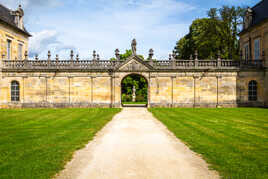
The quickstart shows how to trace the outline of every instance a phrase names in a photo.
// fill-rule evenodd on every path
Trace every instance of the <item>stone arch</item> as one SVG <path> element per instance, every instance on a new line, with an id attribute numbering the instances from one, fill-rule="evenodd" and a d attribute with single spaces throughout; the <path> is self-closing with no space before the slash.
<path id="1" fill-rule="evenodd" d="M 129 72 L 131 73 L 127 73 L 123 75 L 122 76 L 120 79 L 120 102 L 121 106 L 124 106 L 122 102 L 122 83 L 125 78 L 129 76 L 134 75 L 140 76 L 144 78 L 147 84 L 147 102 L 146 106 L 149 106 L 150 92 L 149 74 L 142 72 Z"/>

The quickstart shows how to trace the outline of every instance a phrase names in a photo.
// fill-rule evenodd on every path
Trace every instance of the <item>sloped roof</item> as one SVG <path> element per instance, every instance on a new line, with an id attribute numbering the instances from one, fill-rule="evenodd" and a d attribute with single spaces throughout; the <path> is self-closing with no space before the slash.
<path id="1" fill-rule="evenodd" d="M 257 4 L 253 7 L 252 6 L 253 13 L 252 26 L 256 25 L 260 23 L 264 20 L 268 19 L 268 0 L 263 0 Z"/>
<path id="2" fill-rule="evenodd" d="M 14 16 L 10 13 L 13 11 L 5 7 L 1 4 L 0 5 L 0 20 L 6 23 L 14 28 L 19 31 L 25 34 L 30 37 L 31 36 L 29 32 L 24 28 L 26 27 L 23 27 L 23 29 L 18 28 L 16 24 L 15 23 L 15 16 Z"/>

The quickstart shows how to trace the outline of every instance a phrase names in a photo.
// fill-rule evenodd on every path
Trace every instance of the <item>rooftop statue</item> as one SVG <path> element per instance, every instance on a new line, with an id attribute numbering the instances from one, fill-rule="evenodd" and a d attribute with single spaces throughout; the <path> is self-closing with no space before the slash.
<path id="1" fill-rule="evenodd" d="M 136 55 L 136 46 L 137 44 L 136 39 L 133 39 L 131 44 L 132 50 L 132 54 L 135 55 Z"/>

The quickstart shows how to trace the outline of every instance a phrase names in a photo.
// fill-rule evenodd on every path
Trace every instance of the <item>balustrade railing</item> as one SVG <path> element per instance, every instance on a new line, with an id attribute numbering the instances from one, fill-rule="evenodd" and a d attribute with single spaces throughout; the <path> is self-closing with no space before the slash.
<path id="1" fill-rule="evenodd" d="M 0 68 L 8 70 L 65 70 L 114 70 L 126 61 L 120 59 L 119 50 L 116 48 L 115 53 L 116 59 L 112 60 L 100 60 L 100 58 L 96 51 L 93 51 L 93 59 L 80 59 L 78 54 L 74 59 L 74 53 L 75 52 L 71 51 L 70 56 L 70 60 L 60 60 L 57 54 L 56 59 L 51 60 L 51 54 L 48 50 L 48 56 L 47 60 L 39 60 L 37 55 L 34 59 L 29 59 L 26 51 L 24 60 L 3 60 Z M 190 60 L 176 59 L 176 55 L 175 52 L 169 55 L 169 60 L 153 60 L 153 51 L 151 48 L 149 51 L 149 56 L 148 60 L 144 60 L 144 62 L 151 66 L 155 70 L 165 70 L 188 69 L 228 69 L 251 68 L 264 68 L 264 60 L 243 60 L 239 61 L 235 60 L 221 59 L 219 53 L 217 59 L 205 60 L 198 59 L 198 54 L 195 50 L 194 59 L 191 54 Z"/>
<path id="2" fill-rule="evenodd" d="M 57 69 L 88 69 L 95 70 L 93 69 L 99 70 L 114 69 L 125 61 L 119 60 L 78 60 L 80 61 L 72 60 L 15 60 L 2 60 L 2 69 L 8 69 L 12 70 L 27 69 L 31 70 L 32 69 L 52 69 L 50 70 Z M 223 68 L 221 69 L 228 68 L 262 68 L 264 65 L 263 60 L 245 61 L 223 60 L 158 60 L 150 61 L 146 60 L 145 63 L 147 63 L 153 67 L 153 69 L 159 70 L 164 69 L 204 69 Z"/>

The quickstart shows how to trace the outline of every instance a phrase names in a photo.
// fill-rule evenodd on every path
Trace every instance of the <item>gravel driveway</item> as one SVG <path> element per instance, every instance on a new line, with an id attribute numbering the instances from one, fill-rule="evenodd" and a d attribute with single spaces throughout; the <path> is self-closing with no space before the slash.
<path id="1" fill-rule="evenodd" d="M 87 146 L 79 151 L 75 152 L 74 157 L 55 178 L 86 179 L 84 178 L 93 179 L 160 179 L 214 179 L 219 178 L 217 172 L 209 170 L 205 161 L 198 155 L 193 152 L 187 147 L 170 132 L 166 128 L 163 124 L 156 120 L 146 108 L 124 108 L 121 112 L 114 117 L 115 118 L 99 132 L 93 141 L 89 142 Z"/>

